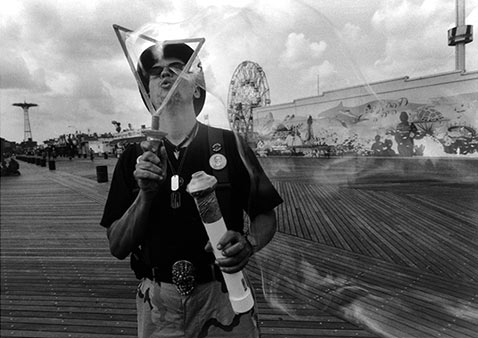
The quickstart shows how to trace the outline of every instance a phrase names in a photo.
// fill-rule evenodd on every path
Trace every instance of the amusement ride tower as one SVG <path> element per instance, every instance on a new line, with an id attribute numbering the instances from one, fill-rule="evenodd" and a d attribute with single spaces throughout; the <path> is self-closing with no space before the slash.
<path id="1" fill-rule="evenodd" d="M 33 103 L 26 103 L 24 100 L 24 103 L 15 103 L 11 105 L 16 106 L 23 108 L 24 114 L 24 141 L 32 141 L 32 135 L 29 118 L 29 108 L 38 106 L 37 104 Z"/>

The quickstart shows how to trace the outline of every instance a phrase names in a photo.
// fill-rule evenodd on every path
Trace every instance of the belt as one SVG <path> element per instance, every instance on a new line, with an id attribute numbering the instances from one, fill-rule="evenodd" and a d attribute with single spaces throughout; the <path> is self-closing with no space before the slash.
<path id="1" fill-rule="evenodd" d="M 194 265 L 190 262 L 186 260 L 181 260 L 176 262 L 168 269 L 156 267 L 151 269 L 151 276 L 153 280 L 159 283 L 171 283 L 175 285 L 179 293 L 184 296 L 191 294 L 197 284 L 204 284 L 215 280 L 222 281 L 222 275 L 218 267 L 214 264 L 207 264 L 200 267 Z"/>

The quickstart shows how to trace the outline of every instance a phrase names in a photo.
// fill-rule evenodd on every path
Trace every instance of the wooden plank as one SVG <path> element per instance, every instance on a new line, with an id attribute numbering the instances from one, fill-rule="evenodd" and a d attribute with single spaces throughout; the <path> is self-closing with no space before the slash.
<path id="1" fill-rule="evenodd" d="M 314 201 L 311 195 L 306 194 L 302 194 L 301 199 L 302 197 L 301 204 L 302 208 L 310 210 L 309 214 L 310 214 L 309 220 L 311 229 L 310 231 L 316 235 L 310 238 L 315 240 L 315 241 L 323 243 L 327 243 L 334 244 L 333 237 L 331 231 L 327 225 L 330 220 L 328 220 L 328 216 L 320 209 L 320 206 L 313 203 L 308 203 L 308 201 Z M 287 203 L 287 201 L 284 202 Z"/>
<path id="2" fill-rule="evenodd" d="M 374 305 L 374 297 L 363 298 L 362 295 L 358 294 L 363 306 L 380 318 L 384 318 L 384 321 L 380 324 L 390 330 L 394 328 L 400 332 L 420 332 L 429 336 L 438 334 L 442 328 L 447 328 L 447 325 L 454 325 L 457 321 L 462 327 L 448 329 L 452 332 L 456 331 L 456 334 L 473 337 L 472 331 L 477 329 L 477 324 L 464 320 L 461 321 L 440 309 L 440 304 L 452 304 L 447 302 L 440 303 L 436 303 L 427 311 L 425 306 L 419 302 L 416 306 L 420 306 L 421 310 L 419 317 L 413 315 L 413 311 L 403 311 L 404 301 L 403 296 L 400 302 L 395 303 L 392 296 L 387 304 L 382 304 L 386 298 L 375 296 L 378 303 Z M 326 292 L 320 290 L 317 286 L 317 281 L 321 279 L 320 275 L 317 270 L 303 271 L 302 272 L 310 277 L 298 276 L 300 281 L 298 284 L 291 282 L 289 289 L 299 293 L 306 292 L 302 295 L 305 300 L 315 299 L 331 301 Z M 283 242 L 278 247 L 278 249 L 271 253 L 271 257 L 276 257 L 280 254 L 282 265 L 290 257 L 296 256 L 286 248 Z M 271 269 L 271 274 L 278 273 L 277 283 L 283 283 L 287 284 L 287 279 L 279 277 L 284 274 L 284 269 L 275 264 Z M 335 308 L 336 311 L 340 311 L 342 305 L 347 304 L 356 300 L 354 297 L 346 299 L 337 299 L 338 302 L 335 306 L 331 303 L 326 304 L 330 307 Z M 340 257 L 334 257 L 330 265 L 330 271 L 337 271 L 337 261 Z M 297 266 L 297 262 L 292 262 L 287 266 L 291 269 Z M 349 269 L 338 271 L 338 276 L 342 273 L 351 273 Z M 414 285 L 405 283 L 412 291 L 414 289 Z M 473 308 L 478 309 L 476 305 L 469 304 L 471 312 Z M 367 284 L 351 284 L 354 286 L 367 286 Z M 290 273 L 286 276 L 293 279 L 295 275 Z M 397 275 L 392 275 L 391 280 L 395 282 Z M 427 294 L 428 297 L 441 297 L 437 295 Z M 322 294 L 322 297 L 316 298 L 310 296 Z M 309 283 L 306 287 L 302 286 L 298 288 L 303 283 Z M 382 272 L 378 270 L 378 276 L 383 276 Z M 341 297 L 344 295 L 334 294 L 334 297 Z M 383 314 L 384 306 L 389 309 Z M 380 284 L 380 289 L 384 288 L 384 284 Z M 372 311 L 374 307 L 378 307 L 376 311 Z M 322 277 L 326 277 L 327 270 Z M 416 296 L 416 292 L 411 294 Z M 310 257 L 316 257 L 315 254 Z M 309 290 L 313 290 L 312 294 Z"/>
<path id="3" fill-rule="evenodd" d="M 312 195 L 309 201 L 314 201 L 312 200 L 320 201 L 320 207 L 318 201 L 316 204 L 316 208 L 321 209 L 322 215 L 326 220 L 325 226 L 328 228 L 328 232 L 330 236 L 333 240 L 332 243 L 335 247 L 339 247 L 343 248 L 347 250 L 352 250 L 348 242 L 349 238 L 342 229 L 343 228 L 343 224 L 340 220 L 339 216 L 335 213 L 331 211 L 331 203 L 330 201 L 331 195 L 323 196 L 322 194 L 324 186 L 316 186 L 319 198 L 320 199 L 313 199 Z"/>
<path id="4" fill-rule="evenodd" d="M 470 255 L 469 249 L 476 252 L 476 244 L 474 250 L 467 245 L 467 241 L 460 240 L 454 243 L 450 238 L 449 228 L 444 225 L 449 224 L 448 220 L 443 221 L 441 216 L 434 219 L 423 217 L 420 213 L 424 212 L 422 208 L 418 213 L 412 214 L 413 206 L 407 206 L 406 204 L 401 207 L 404 208 L 404 215 L 400 215 L 394 219 L 400 224 L 402 229 L 406 230 L 413 241 L 418 241 L 420 244 L 416 246 L 417 250 L 427 249 L 435 253 L 433 254 L 421 254 L 421 257 L 426 257 L 430 260 L 435 260 L 435 266 L 441 268 L 441 273 L 450 274 L 455 277 L 462 276 L 457 272 L 456 267 L 446 265 L 446 270 L 439 266 L 446 264 L 447 260 L 454 259 L 449 254 L 449 249 L 450 245 L 454 246 L 454 255 L 459 254 L 463 259 Z M 462 228 L 459 228 L 455 234 L 459 234 Z M 402 200 L 396 203 L 404 204 Z M 386 197 L 382 197 L 382 201 L 386 200 Z M 474 260 L 467 260 L 472 264 Z M 434 231 L 430 231 L 431 227 Z"/>
<path id="5" fill-rule="evenodd" d="M 368 223 L 372 226 L 369 228 L 373 228 L 373 225 L 379 223 L 384 224 L 388 227 L 387 231 L 394 232 L 394 227 L 396 227 L 396 223 L 388 224 L 388 220 L 378 218 L 380 214 L 379 212 L 374 212 L 374 206 L 370 206 L 370 209 L 367 214 L 363 213 L 364 219 L 371 219 Z M 407 264 L 413 264 L 414 261 L 417 261 L 417 258 L 426 257 L 423 253 L 419 254 L 417 253 L 413 256 L 411 258 L 407 258 L 407 254 L 410 254 L 410 248 L 402 249 L 403 255 L 401 257 L 406 260 Z M 346 196 L 346 194 L 341 195 L 341 200 L 346 200 L 350 206 L 352 202 L 352 198 Z M 404 236 L 400 233 L 395 233 L 391 238 L 399 238 Z M 384 247 L 388 247 L 393 250 L 398 246 L 394 245 L 387 245 Z M 353 199 L 356 204 L 360 204 L 362 201 L 362 199 Z M 414 250 L 421 250 L 420 246 L 416 247 L 411 249 L 413 253 Z M 427 258 L 429 259 L 433 259 L 433 256 Z M 402 243 L 406 243 L 405 241 L 401 241 Z M 423 266 L 427 266 L 426 262 Z M 379 196 L 375 198 L 380 198 Z M 363 203 L 365 206 L 365 201 Z M 379 227 L 376 225 L 377 229 Z M 440 264 L 440 262 L 437 263 Z"/>
<path id="6" fill-rule="evenodd" d="M 342 199 L 345 205 L 361 206 L 361 209 L 356 209 L 356 220 L 359 220 L 368 230 L 375 229 L 374 233 L 376 236 L 372 235 L 366 236 L 371 239 L 375 237 L 379 241 L 371 241 L 378 244 L 379 242 L 384 251 L 387 251 L 387 255 L 381 257 L 392 262 L 401 262 L 406 265 L 417 267 L 420 260 L 414 257 L 422 257 L 422 255 L 412 255 L 413 251 L 421 249 L 416 247 L 407 248 L 403 246 L 406 242 L 403 238 L 402 233 L 396 230 L 396 223 L 393 223 L 389 226 L 388 220 L 393 219 L 393 214 L 389 213 L 390 206 L 377 209 L 378 204 L 368 196 L 360 197 L 354 192 L 350 193 L 354 195 L 342 194 Z M 381 200 L 379 195 L 374 198 Z M 377 257 L 381 256 L 373 255 Z"/>
<path id="7" fill-rule="evenodd" d="M 352 215 L 350 212 L 342 202 L 342 198 L 339 194 L 339 189 L 336 187 L 333 188 L 328 185 L 322 185 L 321 188 L 316 190 L 317 187 L 313 186 L 309 186 L 311 196 L 317 196 L 316 200 L 321 203 L 327 205 L 329 214 L 336 215 L 336 221 L 344 232 L 350 244 L 351 251 L 367 254 L 372 254 L 373 250 L 369 242 L 364 240 L 364 235 L 361 231 L 360 227 L 355 227 L 355 218 L 352 210 Z M 326 199 L 320 192 L 321 190 L 326 191 Z M 351 232 L 353 232 L 354 236 L 350 236 Z"/>

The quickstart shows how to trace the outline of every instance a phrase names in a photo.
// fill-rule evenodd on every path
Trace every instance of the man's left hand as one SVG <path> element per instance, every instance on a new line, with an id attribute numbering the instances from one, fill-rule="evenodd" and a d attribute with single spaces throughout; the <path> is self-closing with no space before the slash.
<path id="1" fill-rule="evenodd" d="M 221 239 L 218 244 L 218 250 L 221 251 L 224 257 L 215 259 L 217 264 L 223 272 L 230 273 L 234 273 L 243 269 L 248 262 L 249 258 L 253 253 L 253 249 L 244 236 L 238 232 L 228 230 Z M 212 251 L 212 246 L 210 242 L 206 246 L 206 251 Z"/>

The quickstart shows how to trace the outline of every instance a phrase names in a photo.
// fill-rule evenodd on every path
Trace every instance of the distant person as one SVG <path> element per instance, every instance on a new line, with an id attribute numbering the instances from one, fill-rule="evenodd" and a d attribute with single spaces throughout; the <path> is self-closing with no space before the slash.
<path id="1" fill-rule="evenodd" d="M 94 161 L 94 157 L 95 153 L 93 149 L 91 148 L 89 149 L 90 157 L 91 161 Z"/>
<path id="2" fill-rule="evenodd" d="M 2 159 L 0 166 L 1 169 L 1 173 L 0 171 L 1 176 L 7 176 L 8 165 L 7 164 L 5 160 L 6 159 Z"/>
<path id="3" fill-rule="evenodd" d="M 7 169 L 7 176 L 16 176 L 20 175 L 19 168 L 19 164 L 14 157 L 11 157 L 8 164 Z"/>
<path id="4" fill-rule="evenodd" d="M 380 141 L 381 137 L 378 135 L 375 136 L 375 141 L 372 145 L 371 149 L 374 156 L 381 156 L 384 150 L 384 143 Z"/>
<path id="5" fill-rule="evenodd" d="M 400 156 L 410 157 L 413 156 L 414 146 L 414 139 L 417 135 L 417 127 L 412 123 L 408 122 L 409 117 L 407 112 L 402 111 L 400 115 L 400 123 L 398 124 L 394 133 L 395 139 L 397 143 L 397 148 Z"/>
<path id="6" fill-rule="evenodd" d="M 387 138 L 384 142 L 384 146 L 385 148 L 382 152 L 382 156 L 393 157 L 391 156 L 396 156 L 396 154 L 394 150 L 392 148 L 393 144 L 392 140 L 388 139 Z"/>

